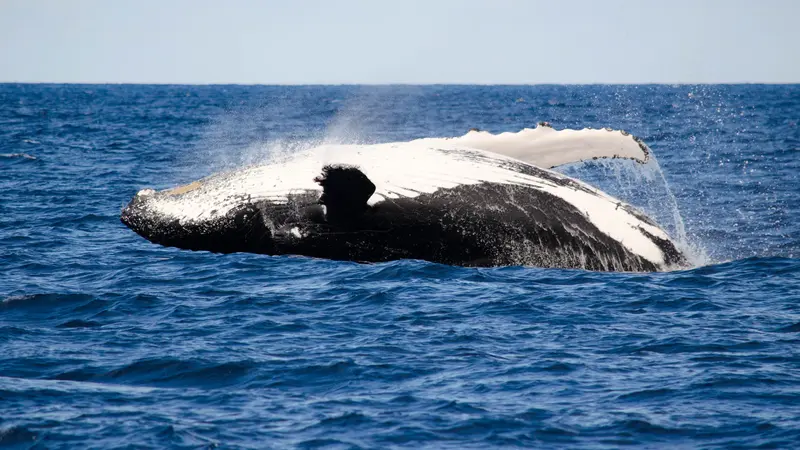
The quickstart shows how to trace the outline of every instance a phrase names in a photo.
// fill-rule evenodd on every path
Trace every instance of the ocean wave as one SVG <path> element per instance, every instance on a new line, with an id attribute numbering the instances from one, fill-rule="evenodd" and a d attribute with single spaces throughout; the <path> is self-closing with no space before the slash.
<path id="1" fill-rule="evenodd" d="M 32 155 L 25 153 L 0 153 L 0 158 L 14 159 L 31 160 L 38 160 L 38 158 Z"/>
<path id="2" fill-rule="evenodd" d="M 199 360 L 187 360 L 164 358 L 150 358 L 141 360 L 107 371 L 94 367 L 88 367 L 57 374 L 52 378 L 60 380 L 102 382 L 109 383 L 119 383 L 149 386 L 169 387 L 186 386 L 202 386 L 206 388 L 217 388 L 236 384 L 244 380 L 254 367 L 254 363 L 245 361 L 217 363 Z"/>

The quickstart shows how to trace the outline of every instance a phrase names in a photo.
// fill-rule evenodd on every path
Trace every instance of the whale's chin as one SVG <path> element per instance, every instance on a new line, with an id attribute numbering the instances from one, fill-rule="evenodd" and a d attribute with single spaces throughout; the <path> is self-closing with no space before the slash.
<path id="1" fill-rule="evenodd" d="M 273 254 L 272 232 L 267 226 L 261 210 L 256 204 L 244 203 L 221 216 L 208 218 L 197 221 L 186 221 L 160 212 L 153 204 L 159 201 L 153 190 L 146 190 L 137 194 L 122 211 L 120 218 L 123 224 L 151 242 L 161 245 L 189 250 L 203 250 L 220 253 L 248 252 L 268 254 Z"/>

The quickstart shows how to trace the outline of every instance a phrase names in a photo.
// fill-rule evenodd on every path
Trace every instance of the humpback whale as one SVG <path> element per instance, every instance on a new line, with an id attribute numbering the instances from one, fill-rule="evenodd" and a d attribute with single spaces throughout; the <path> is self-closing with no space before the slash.
<path id="1" fill-rule="evenodd" d="M 247 252 L 275 255 L 286 254 L 363 262 L 379 262 L 400 259 L 420 259 L 452 265 L 473 266 L 521 265 L 611 271 L 658 271 L 687 265 L 686 257 L 663 229 L 637 209 L 581 181 L 550 170 L 561 165 L 596 158 L 629 158 L 645 164 L 651 155 L 646 144 L 626 132 L 607 129 L 557 130 L 542 122 L 536 128 L 497 134 L 475 130 L 456 138 L 426 138 L 405 142 L 364 145 L 322 145 L 267 163 L 215 175 L 175 188 L 159 191 L 144 189 L 137 193 L 121 213 L 122 223 L 153 243 L 185 249 L 224 253 Z"/>

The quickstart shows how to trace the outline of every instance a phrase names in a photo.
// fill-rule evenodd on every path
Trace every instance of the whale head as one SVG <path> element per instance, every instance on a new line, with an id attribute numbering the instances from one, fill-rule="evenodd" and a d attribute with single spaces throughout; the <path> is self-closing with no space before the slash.
<path id="1" fill-rule="evenodd" d="M 196 181 L 187 185 L 161 191 L 146 189 L 139 191 L 122 211 L 120 217 L 123 224 L 153 243 L 190 250 L 204 250 L 222 253 L 245 251 L 271 254 L 276 230 L 273 224 L 274 213 L 279 212 L 286 205 L 276 204 L 266 199 L 256 199 L 239 193 L 230 186 L 247 180 L 231 176 L 213 179 Z"/>

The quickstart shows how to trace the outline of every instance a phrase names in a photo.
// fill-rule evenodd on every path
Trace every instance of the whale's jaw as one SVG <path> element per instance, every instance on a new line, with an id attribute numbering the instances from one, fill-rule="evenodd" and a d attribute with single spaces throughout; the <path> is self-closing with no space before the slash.
<path id="1" fill-rule="evenodd" d="M 148 189 L 139 192 L 121 212 L 120 219 L 123 224 L 149 241 L 161 245 L 189 250 L 203 250 L 220 253 L 249 252 L 273 254 L 272 232 L 263 217 L 263 210 L 254 204 L 244 203 L 228 211 L 225 215 L 197 222 L 185 221 L 160 213 L 154 204 L 161 194 Z"/>

